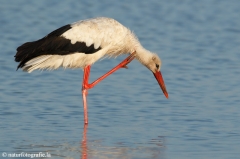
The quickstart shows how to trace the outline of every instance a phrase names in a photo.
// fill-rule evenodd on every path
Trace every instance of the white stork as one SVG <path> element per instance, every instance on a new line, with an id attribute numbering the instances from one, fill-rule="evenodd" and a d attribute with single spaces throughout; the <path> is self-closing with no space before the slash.
<path id="1" fill-rule="evenodd" d="M 17 52 L 15 56 L 15 61 L 20 63 L 17 68 L 21 68 L 29 73 L 37 69 L 50 69 L 48 70 L 56 69 L 60 67 L 67 68 L 83 68 L 84 70 L 82 85 L 82 91 L 84 111 L 84 123 L 88 124 L 87 107 L 87 98 L 88 89 L 92 88 L 102 80 L 114 72 L 121 68 L 127 68 L 127 64 L 131 62 L 135 58 L 142 64 L 148 68 L 154 75 L 167 99 L 168 95 L 160 70 L 161 66 L 161 60 L 157 55 L 143 48 L 135 35 L 127 28 L 114 19 L 102 17 L 79 21 L 66 25 L 50 33 L 46 36 L 36 41 L 25 43 L 17 48 Z M 105 56 L 115 57 L 123 54 L 127 54 L 130 53 L 130 55 L 118 65 L 89 85 L 88 81 L 90 74 L 90 69 L 92 64 L 101 58 Z"/>

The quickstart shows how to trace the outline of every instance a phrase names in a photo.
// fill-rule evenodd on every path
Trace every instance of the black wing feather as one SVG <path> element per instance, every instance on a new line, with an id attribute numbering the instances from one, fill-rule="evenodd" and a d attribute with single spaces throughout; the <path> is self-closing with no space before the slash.
<path id="1" fill-rule="evenodd" d="M 71 40 L 65 38 L 61 36 L 62 34 L 70 29 L 71 29 L 71 25 L 68 24 L 50 33 L 46 36 L 36 41 L 30 42 L 25 43 L 17 48 L 17 52 L 15 56 L 15 60 L 16 62 L 20 62 L 17 69 L 23 67 L 27 61 L 28 61 L 36 57 L 43 55 L 65 55 L 74 53 L 78 52 L 80 53 L 91 54 L 100 50 L 102 48 L 100 47 L 96 49 L 94 48 L 94 44 L 88 46 L 87 47 L 85 42 L 77 42 L 74 44 L 71 43 Z"/>

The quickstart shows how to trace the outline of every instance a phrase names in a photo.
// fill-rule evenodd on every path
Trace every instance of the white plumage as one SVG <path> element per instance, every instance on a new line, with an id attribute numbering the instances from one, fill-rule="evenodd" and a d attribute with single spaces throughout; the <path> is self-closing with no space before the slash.
<path id="1" fill-rule="evenodd" d="M 135 35 L 131 31 L 121 24 L 115 20 L 108 18 L 102 17 L 100 18 L 90 19 L 76 22 L 70 25 L 73 27 L 60 36 L 70 40 L 73 45 L 77 42 L 85 42 L 88 47 L 93 44 L 95 49 L 99 48 L 101 45 L 101 49 L 93 54 L 82 54 L 78 52 L 67 55 L 45 55 L 39 56 L 30 60 L 24 65 L 22 69 L 30 73 L 31 72 L 37 69 L 56 69 L 60 67 L 69 68 L 83 68 L 88 65 L 92 65 L 96 61 L 105 56 L 115 57 L 124 54 L 130 53 L 137 49 L 139 50 L 143 49 Z M 137 56 L 138 60 L 141 57 Z M 148 53 L 145 49 L 146 53 Z M 137 54 L 141 52 L 137 52 Z"/>

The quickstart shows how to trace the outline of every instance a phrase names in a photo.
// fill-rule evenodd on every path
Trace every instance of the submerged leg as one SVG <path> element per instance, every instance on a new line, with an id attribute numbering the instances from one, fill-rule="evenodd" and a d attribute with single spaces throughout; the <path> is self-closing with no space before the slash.
<path id="1" fill-rule="evenodd" d="M 84 107 L 84 123 L 87 124 L 88 124 L 88 120 L 87 107 L 87 99 L 88 89 L 90 89 L 92 88 L 101 81 L 116 71 L 121 68 L 127 68 L 127 64 L 129 64 L 135 57 L 136 52 L 134 52 L 130 55 L 124 60 L 119 64 L 112 69 L 108 72 L 90 84 L 88 84 L 88 82 L 90 74 L 90 70 L 91 66 L 89 65 L 84 68 L 84 72 L 82 86 L 83 105 Z"/>
<path id="2" fill-rule="evenodd" d="M 87 159 L 88 157 L 88 153 L 87 138 L 87 130 L 88 126 L 89 125 L 85 124 L 84 123 L 83 134 L 81 145 L 81 151 L 82 149 L 81 154 L 81 159 Z"/>

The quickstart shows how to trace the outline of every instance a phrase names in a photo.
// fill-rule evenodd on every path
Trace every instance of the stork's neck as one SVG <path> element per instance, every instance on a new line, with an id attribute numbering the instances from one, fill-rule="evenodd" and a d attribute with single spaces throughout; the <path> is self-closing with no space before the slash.
<path id="1" fill-rule="evenodd" d="M 136 59 L 140 61 L 139 62 L 146 66 L 147 66 L 147 65 L 151 59 L 153 55 L 153 53 L 151 53 L 151 52 L 147 50 L 143 47 L 140 45 L 135 48 L 136 52 Z"/>

